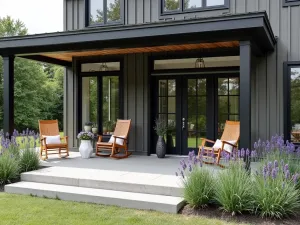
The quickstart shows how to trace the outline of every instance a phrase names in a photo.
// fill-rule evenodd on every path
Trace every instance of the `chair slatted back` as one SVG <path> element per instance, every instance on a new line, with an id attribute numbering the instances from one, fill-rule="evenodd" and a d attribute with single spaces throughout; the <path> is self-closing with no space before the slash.
<path id="1" fill-rule="evenodd" d="M 52 136 L 61 134 L 59 132 L 58 120 L 39 120 L 39 127 L 40 135 L 43 136 Z"/>
<path id="2" fill-rule="evenodd" d="M 116 126 L 113 135 L 118 136 L 125 136 L 123 137 L 127 138 L 129 131 L 131 123 L 131 120 L 117 120 Z"/>
<path id="3" fill-rule="evenodd" d="M 238 143 L 238 141 L 240 137 L 240 122 L 238 121 L 226 121 L 224 130 L 222 135 L 221 140 L 226 141 L 231 141 L 236 140 Z"/>

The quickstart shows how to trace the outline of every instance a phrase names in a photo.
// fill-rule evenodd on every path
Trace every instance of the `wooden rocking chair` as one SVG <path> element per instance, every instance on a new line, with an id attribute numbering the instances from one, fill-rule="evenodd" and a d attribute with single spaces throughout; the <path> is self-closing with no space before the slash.
<path id="1" fill-rule="evenodd" d="M 99 156 L 107 157 L 109 156 L 113 158 L 119 159 L 126 158 L 132 154 L 128 151 L 128 147 L 127 143 L 128 139 L 128 135 L 130 128 L 131 120 L 117 120 L 115 130 L 109 142 L 102 142 L 102 136 L 99 136 L 98 141 L 96 145 L 96 155 Z M 119 151 L 124 148 L 124 152 L 123 154 Z"/>
<path id="2" fill-rule="evenodd" d="M 236 151 L 238 147 L 238 143 L 240 136 L 240 122 L 238 121 L 226 121 L 224 130 L 221 138 L 219 142 L 219 145 L 211 147 L 206 147 L 206 143 L 216 144 L 216 142 L 208 139 L 202 138 L 201 137 L 202 143 L 200 147 L 199 145 L 198 158 L 199 158 L 201 153 L 204 160 L 204 164 L 205 163 L 208 164 L 212 164 L 216 163 L 216 164 L 221 167 L 225 167 L 224 166 L 220 164 L 221 155 L 222 151 L 224 151 L 231 154 L 235 149 Z M 215 162 L 211 162 L 205 161 L 206 160 L 215 160 Z"/>
<path id="3" fill-rule="evenodd" d="M 62 156 L 65 157 L 69 156 L 68 140 L 67 136 L 58 138 L 59 134 L 60 135 L 59 131 L 58 120 L 39 120 L 39 128 L 41 141 L 40 148 L 40 158 L 44 160 L 47 160 L 49 154 L 59 154 L 59 157 L 61 157 L 62 152 L 66 156 Z M 56 139 L 60 139 L 55 143 L 49 143 L 49 142 L 51 138 L 56 136 L 57 137 Z M 61 140 L 65 140 L 62 143 Z"/>

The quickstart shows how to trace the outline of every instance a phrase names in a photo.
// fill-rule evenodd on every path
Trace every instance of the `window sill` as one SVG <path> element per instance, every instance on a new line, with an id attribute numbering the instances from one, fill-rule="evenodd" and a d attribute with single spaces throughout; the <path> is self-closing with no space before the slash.
<path id="1" fill-rule="evenodd" d="M 295 6 L 299 6 L 300 4 L 300 0 L 296 1 L 289 1 L 291 2 L 284 0 L 282 0 L 283 7 Z"/>
<path id="2" fill-rule="evenodd" d="M 86 28 L 95 28 L 99 27 L 97 28 L 102 27 L 110 27 L 124 25 L 124 21 L 119 21 L 121 22 L 115 22 L 104 24 L 96 23 L 91 25 L 87 25 Z"/>
<path id="3" fill-rule="evenodd" d="M 224 10 L 228 10 L 229 8 L 229 6 L 225 5 L 221 6 L 216 6 L 203 8 L 195 9 L 190 9 L 182 11 L 176 11 L 162 12 L 160 13 L 160 17 L 168 16 L 173 15 L 187 14 L 192 13 L 196 13 L 208 11 L 213 11 Z"/>

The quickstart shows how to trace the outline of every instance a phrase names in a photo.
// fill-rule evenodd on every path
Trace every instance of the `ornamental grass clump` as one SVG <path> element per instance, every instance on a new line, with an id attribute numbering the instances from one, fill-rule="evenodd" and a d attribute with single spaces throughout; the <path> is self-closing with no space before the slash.
<path id="1" fill-rule="evenodd" d="M 27 148 L 26 149 L 22 151 L 20 157 L 19 162 L 20 172 L 26 172 L 35 170 L 39 169 L 40 165 L 40 161 L 38 153 L 33 149 Z"/>
<path id="2" fill-rule="evenodd" d="M 215 192 L 215 199 L 223 210 L 230 213 L 234 215 L 237 213 L 250 212 L 253 208 L 253 201 L 252 186 L 251 175 L 245 170 L 242 162 L 237 161 L 235 162 L 231 162 L 228 168 L 224 170 L 219 173 L 216 179 Z"/>
<path id="3" fill-rule="evenodd" d="M 13 155 L 8 152 L 5 152 L 1 154 L 0 159 L 0 185 L 10 183 L 14 180 L 18 178 L 20 173 L 19 170 L 19 166 L 18 161 Z"/>
<path id="4" fill-rule="evenodd" d="M 212 201 L 214 197 L 214 186 L 215 184 L 214 179 L 211 173 L 208 169 L 202 167 L 202 160 L 197 158 L 194 152 L 195 151 L 189 152 L 187 164 L 184 160 L 180 161 L 179 175 L 176 171 L 176 176 L 181 176 L 181 181 L 182 179 L 184 189 L 183 196 L 185 200 L 190 206 L 195 208 L 204 207 L 208 205 Z"/>
<path id="5" fill-rule="evenodd" d="M 254 212 L 262 217 L 268 217 L 280 219 L 296 214 L 300 208 L 299 191 L 296 187 L 298 183 L 299 179 L 299 174 L 291 174 L 288 164 L 284 164 L 283 160 L 279 163 L 276 159 L 275 161 L 266 163 L 261 170 L 254 175 L 253 188 Z"/>

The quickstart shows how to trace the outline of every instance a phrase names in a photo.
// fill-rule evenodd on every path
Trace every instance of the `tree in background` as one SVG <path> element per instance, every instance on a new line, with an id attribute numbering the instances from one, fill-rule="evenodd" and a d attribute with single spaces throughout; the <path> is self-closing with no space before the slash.
<path id="1" fill-rule="evenodd" d="M 14 89 L 15 102 L 14 100 L 15 108 L 14 114 L 15 120 L 15 129 L 22 130 L 27 128 L 34 129 L 38 129 L 38 119 L 58 119 L 61 123 L 63 119 L 62 113 L 63 115 L 63 68 L 44 64 L 21 58 L 16 58 L 14 67 L 15 69 L 15 82 Z M 28 31 L 23 22 L 19 20 L 15 20 L 8 16 L 0 19 L 0 37 L 17 36 L 26 35 Z M 3 62 L 0 56 L 0 129 L 3 125 Z"/>

